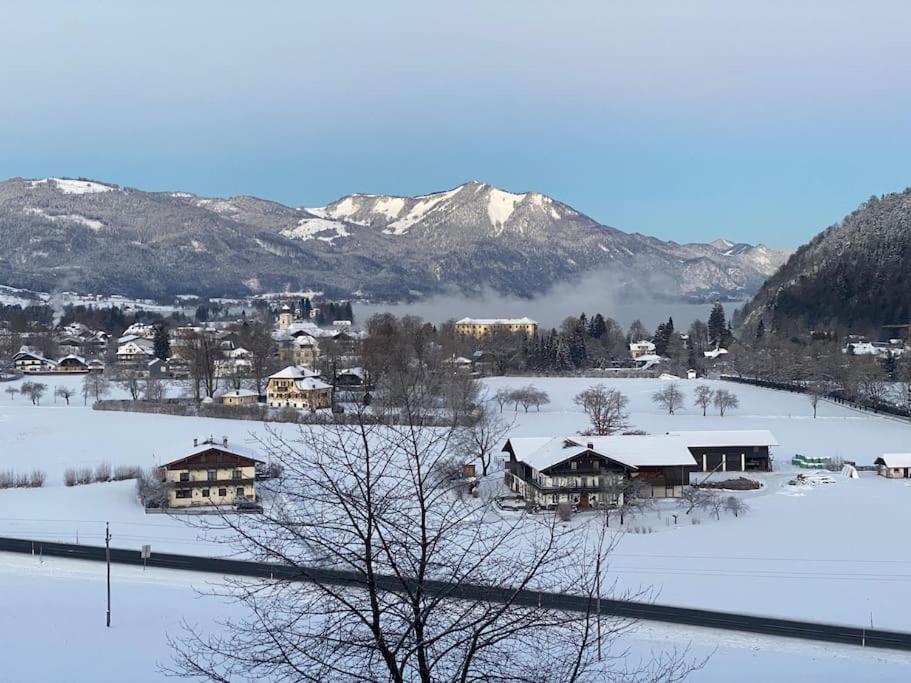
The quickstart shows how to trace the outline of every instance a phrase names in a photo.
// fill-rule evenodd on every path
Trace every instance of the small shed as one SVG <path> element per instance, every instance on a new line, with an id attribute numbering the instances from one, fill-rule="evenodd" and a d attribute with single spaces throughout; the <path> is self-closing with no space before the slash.
<path id="1" fill-rule="evenodd" d="M 259 397 L 255 391 L 244 389 L 239 389 L 224 393 L 221 398 L 224 405 L 236 406 L 245 405 L 253 405 L 257 404 Z"/>
<path id="2" fill-rule="evenodd" d="M 911 478 L 911 453 L 887 453 L 877 458 L 873 463 L 878 466 L 878 475 L 888 478 Z"/>

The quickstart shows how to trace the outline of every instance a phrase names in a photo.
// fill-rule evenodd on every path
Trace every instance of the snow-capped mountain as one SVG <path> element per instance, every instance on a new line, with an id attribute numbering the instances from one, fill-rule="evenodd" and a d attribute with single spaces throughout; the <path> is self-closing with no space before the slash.
<path id="1" fill-rule="evenodd" d="M 452 291 L 477 292 L 485 289 L 531 296 L 594 271 L 605 275 L 605 286 L 633 288 L 664 296 L 752 293 L 777 266 L 781 254 L 763 247 L 717 241 L 713 244 L 677 244 L 604 226 L 564 204 L 538 192 L 512 193 L 474 180 L 447 191 L 413 197 L 353 194 L 319 208 L 294 208 L 254 197 L 210 198 L 183 192 L 151 193 L 95 181 L 50 178 L 38 180 L 11 179 L 0 184 L 0 249 L 0 283 L 43 289 L 60 287 L 147 297 L 192 292 L 215 295 L 316 288 L 342 297 L 356 292 L 372 298 L 398 298 Z"/>

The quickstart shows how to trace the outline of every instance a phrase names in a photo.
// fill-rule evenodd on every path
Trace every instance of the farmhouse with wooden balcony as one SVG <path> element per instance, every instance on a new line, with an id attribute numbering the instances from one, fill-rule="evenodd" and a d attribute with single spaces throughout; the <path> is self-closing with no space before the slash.
<path id="1" fill-rule="evenodd" d="M 658 436 L 618 435 L 605 437 L 586 436 L 528 438 L 510 438 L 502 450 L 508 454 L 506 465 L 506 482 L 510 489 L 530 502 L 545 508 L 551 508 L 564 501 L 582 508 L 615 505 L 620 502 L 617 481 L 627 479 L 641 481 L 644 494 L 654 497 L 677 497 L 688 482 L 689 473 L 697 464 L 681 437 Z"/>
<path id="2" fill-rule="evenodd" d="M 245 448 L 228 445 L 227 437 L 218 442 L 210 437 L 200 442 L 194 438 L 193 449 L 187 454 L 160 467 L 161 478 L 167 488 L 169 507 L 174 508 L 197 506 L 217 506 L 234 505 L 243 501 L 248 502 L 256 501 L 255 471 L 258 460 Z"/>

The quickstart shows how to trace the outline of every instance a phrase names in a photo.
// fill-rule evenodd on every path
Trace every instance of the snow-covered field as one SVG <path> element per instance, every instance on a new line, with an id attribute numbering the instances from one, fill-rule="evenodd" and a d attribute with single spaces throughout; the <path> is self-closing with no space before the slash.
<path id="1" fill-rule="evenodd" d="M 112 628 L 105 628 L 105 595 L 104 564 L 48 558 L 40 561 L 34 557 L 0 553 L 0 580 L 4 587 L 3 608 L 0 612 L 0 631 L 6 653 L 32 653 L 32 656 L 5 657 L 3 681 L 37 681 L 92 680 L 101 683 L 126 680 L 141 682 L 165 680 L 163 669 L 172 662 L 167 637 L 180 637 L 183 622 L 216 633 L 218 622 L 236 615 L 236 608 L 223 599 L 202 595 L 221 577 L 114 565 L 112 569 Z M 635 634 L 621 643 L 633 662 L 661 650 L 682 649 L 692 643 L 691 655 L 697 659 L 712 655 L 706 667 L 692 676 L 693 683 L 719 683 L 733 680 L 758 682 L 771 680 L 830 681 L 871 680 L 886 682 L 906 681 L 911 655 L 824 645 L 718 631 L 642 623 Z M 45 655 L 37 656 L 36 643 Z"/>
<path id="2" fill-rule="evenodd" d="M 658 380 L 602 380 L 629 395 L 632 426 L 653 433 L 689 429 L 771 429 L 781 445 L 774 450 L 777 472 L 764 477 L 764 489 L 742 495 L 752 510 L 742 519 L 724 515 L 719 522 L 702 512 L 697 525 L 668 505 L 630 525 L 650 533 L 626 533 L 613 557 L 612 570 L 621 586 L 653 586 L 660 602 L 855 624 L 911 631 L 911 619 L 902 600 L 911 582 L 911 546 L 903 542 L 901 522 L 911 514 L 911 485 L 866 474 L 856 481 L 835 476 L 836 484 L 797 489 L 788 485 L 791 455 L 836 456 L 866 464 L 882 453 L 911 450 L 911 425 L 823 402 L 816 420 L 806 397 L 741 385 L 724 385 L 739 396 L 741 407 L 722 418 L 691 407 L 690 393 L 697 382 L 678 382 L 687 395 L 687 407 L 671 417 L 652 404 L 649 396 L 665 382 Z M 0 491 L 0 534 L 96 543 L 102 538 L 105 521 L 110 521 L 115 546 L 136 548 L 148 542 L 154 549 L 197 554 L 223 554 L 224 548 L 197 540 L 197 531 L 165 515 L 145 515 L 135 499 L 132 481 L 64 488 L 63 469 L 107 463 L 149 466 L 177 457 L 191 446 L 193 437 L 227 436 L 232 444 L 254 445 L 265 426 L 252 422 L 91 411 L 79 400 L 67 407 L 47 396 L 38 408 L 18 396 L 12 401 L 0 384 L 0 469 L 45 469 L 49 479 L 44 489 Z M 96 621 L 104 632 L 101 603 L 81 606 L 92 592 L 75 589 L 96 580 L 97 567 L 52 560 L 35 569 L 30 558 L 3 557 L 0 566 L 9 599 L 0 620 L 30 615 L 23 629 L 3 623 L 3 632 L 23 643 L 38 637 L 41 624 L 55 624 L 55 641 L 65 648 L 68 660 L 43 666 L 72 666 L 113 645 L 127 668 L 153 678 L 151 661 L 166 656 L 163 632 L 175 630 L 181 618 L 208 622 L 229 608 L 194 597 L 187 584 L 202 579 L 158 571 L 131 577 L 129 568 L 116 570 L 130 580 L 113 631 L 101 633 L 81 624 Z M 887 655 L 717 634 L 721 649 L 695 680 L 725 680 L 733 669 L 741 680 L 768 680 L 770 670 L 793 680 L 906 680 L 908 661 Z M 532 383 L 550 394 L 551 403 L 539 412 L 507 413 L 518 436 L 549 436 L 575 433 L 586 427 L 586 418 L 571 397 L 600 380 L 568 378 L 495 378 L 484 380 L 490 391 Z M 646 625 L 633 650 L 689 641 L 689 631 Z M 45 378 L 47 384 L 80 383 L 80 378 Z M 104 670 L 94 677 L 106 680 Z"/>

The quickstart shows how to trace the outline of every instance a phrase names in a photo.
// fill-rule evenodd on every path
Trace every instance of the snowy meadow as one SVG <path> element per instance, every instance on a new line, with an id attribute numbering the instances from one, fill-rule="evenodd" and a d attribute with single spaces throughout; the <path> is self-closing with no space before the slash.
<path id="1" fill-rule="evenodd" d="M 610 522 L 622 537 L 609 568 L 621 590 L 651 586 L 658 602 L 877 627 L 911 631 L 911 618 L 898 599 L 911 579 L 911 548 L 894 540 L 893 523 L 911 513 L 911 486 L 867 473 L 855 480 L 834 476 L 835 483 L 808 487 L 792 487 L 791 456 L 838 457 L 868 465 L 881 453 L 910 450 L 911 424 L 822 402 L 815 420 L 806 396 L 712 381 L 739 395 L 740 407 L 722 417 L 693 406 L 692 393 L 699 381 L 678 381 L 687 398 L 685 408 L 669 416 L 651 401 L 652 394 L 666 384 L 665 380 L 503 377 L 483 380 L 488 392 L 532 384 L 548 393 L 551 402 L 538 411 L 503 410 L 515 436 L 570 436 L 587 427 L 586 415 L 572 401 L 577 392 L 600 382 L 628 395 L 631 427 L 657 435 L 671 430 L 770 429 L 781 445 L 773 449 L 775 472 L 754 476 L 764 483 L 760 490 L 738 494 L 751 508 L 745 516 L 683 515 L 671 500 L 627 522 L 623 531 Z M 150 466 L 181 456 L 199 436 L 227 437 L 231 443 L 255 448 L 267 427 L 256 422 L 93 411 L 75 397 L 69 406 L 53 401 L 51 388 L 40 406 L 0 391 L 0 469 L 27 472 L 40 467 L 48 476 L 44 488 L 0 490 L 0 535 L 100 544 L 106 520 L 111 523 L 114 546 L 136 548 L 148 542 L 154 550 L 225 555 L 226 547 L 200 539 L 198 530 L 166 515 L 146 515 L 136 498 L 133 481 L 64 486 L 66 468 L 95 468 L 98 464 Z M 4 624 L 4 631 L 26 648 L 46 618 L 72 658 L 91 670 L 91 648 L 81 634 L 81 623 L 102 624 L 101 570 L 89 564 L 2 555 L 0 573 L 18 597 L 5 616 L 30 614 L 23 629 Z M 176 632 L 182 617 L 198 623 L 228 612 L 231 606 L 206 598 L 196 599 L 191 585 L 204 587 L 208 577 L 117 568 L 121 607 L 111 638 L 122 644 L 123 663 L 150 673 L 145 680 L 156 679 L 151 662 L 168 657 L 163 633 Z M 644 624 L 630 644 L 632 652 L 689 642 L 718 643 L 721 649 L 695 680 L 719 680 L 725 663 L 787 671 L 802 679 L 855 679 L 875 661 L 878 680 L 899 680 L 908 663 L 900 656 L 853 653 L 832 657 L 833 649 L 802 644 L 779 648 L 773 639 L 748 638 Z M 52 379 L 48 385 L 70 383 L 78 389 L 80 378 Z M 274 425 L 282 433 L 296 429 L 289 425 Z M 98 668 L 94 678 L 112 681 Z"/>

